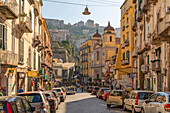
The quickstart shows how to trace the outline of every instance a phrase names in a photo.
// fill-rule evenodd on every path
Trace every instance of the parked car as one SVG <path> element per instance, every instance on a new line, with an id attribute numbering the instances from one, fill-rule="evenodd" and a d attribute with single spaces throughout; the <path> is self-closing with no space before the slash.
<path id="1" fill-rule="evenodd" d="M 51 113 L 55 113 L 58 108 L 58 101 L 55 97 L 52 92 L 48 91 L 46 91 L 42 93 L 46 96 L 46 97 L 50 105 L 50 109 Z"/>
<path id="2" fill-rule="evenodd" d="M 4 97 L 0 97 L 0 113 L 33 113 L 35 111 L 35 107 L 30 105 L 28 101 L 23 97 L 17 96 L 16 97 L 10 96 L 2 96 Z"/>
<path id="3" fill-rule="evenodd" d="M 66 98 L 66 93 L 65 93 L 63 88 L 53 88 L 52 90 L 56 91 L 60 97 L 60 99 L 63 103 Z"/>
<path id="4" fill-rule="evenodd" d="M 132 113 L 139 112 L 141 111 L 142 105 L 144 101 L 145 103 L 145 100 L 149 98 L 153 93 L 152 91 L 138 90 L 134 90 L 130 92 L 129 96 L 126 96 L 126 97 L 123 104 L 123 109 L 126 110 L 132 110 Z"/>
<path id="5" fill-rule="evenodd" d="M 170 111 L 170 93 L 168 92 L 158 92 L 156 93 L 155 93 L 148 98 L 143 104 L 142 111 L 140 112 L 145 113 L 169 113 Z"/>
<path id="6" fill-rule="evenodd" d="M 100 88 L 97 93 L 96 96 L 97 98 L 102 99 L 102 95 L 103 95 L 105 90 L 110 90 L 110 88 L 106 88 L 102 87 L 104 88 Z"/>
<path id="7" fill-rule="evenodd" d="M 89 86 L 89 89 L 88 87 L 87 92 L 91 93 L 93 89 L 93 86 Z"/>
<path id="8" fill-rule="evenodd" d="M 59 105 L 61 103 L 60 98 L 60 97 L 56 91 L 52 90 L 51 92 L 53 93 L 58 102 Z"/>
<path id="9" fill-rule="evenodd" d="M 26 92 L 17 94 L 18 96 L 22 96 L 26 98 L 26 100 L 32 105 L 30 106 L 35 106 L 36 110 L 35 108 L 35 112 L 44 113 L 50 113 L 50 107 L 49 102 L 48 102 L 46 97 L 43 93 L 42 91 L 33 91 L 31 92 Z"/>
<path id="10" fill-rule="evenodd" d="M 72 86 L 70 87 L 68 87 L 66 88 L 67 94 L 75 94 L 76 92 L 76 88 Z"/>
<path id="11" fill-rule="evenodd" d="M 103 96 L 102 94 L 102 99 L 106 101 L 111 90 L 105 90 Z"/>
<path id="12" fill-rule="evenodd" d="M 95 86 L 92 91 L 92 95 L 96 95 L 99 89 L 99 87 L 97 86 Z"/>
<path id="13" fill-rule="evenodd" d="M 107 107 L 110 107 L 112 105 L 118 105 L 122 106 L 125 98 L 128 94 L 128 91 L 124 90 L 114 90 L 110 91 L 110 92 L 108 96 L 107 103 Z"/>

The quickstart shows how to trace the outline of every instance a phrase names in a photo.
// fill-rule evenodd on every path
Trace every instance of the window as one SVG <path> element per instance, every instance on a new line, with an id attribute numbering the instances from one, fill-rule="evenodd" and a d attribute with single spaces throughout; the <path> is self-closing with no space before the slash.
<path id="1" fill-rule="evenodd" d="M 110 36 L 110 42 L 112 42 L 112 36 Z"/>
<path id="2" fill-rule="evenodd" d="M 99 79 L 99 74 L 97 74 L 97 79 Z"/>
<path id="3" fill-rule="evenodd" d="M 155 102 L 155 97 L 156 99 L 157 94 L 152 95 L 149 99 L 149 102 Z"/>
<path id="4" fill-rule="evenodd" d="M 8 49 L 6 48 L 7 46 L 7 38 L 6 29 L 4 25 L 0 24 L 0 49 L 4 49 L 2 50 Z"/>
<path id="5" fill-rule="evenodd" d="M 162 103 L 163 95 L 159 94 L 158 94 L 155 100 L 155 102 Z"/>
<path id="6" fill-rule="evenodd" d="M 28 58 L 29 56 L 28 61 L 28 65 L 31 66 L 31 47 L 29 47 L 28 54 L 29 55 Z"/>
<path id="7" fill-rule="evenodd" d="M 40 68 L 40 56 L 38 56 L 38 68 Z"/>
<path id="8" fill-rule="evenodd" d="M 127 34 L 127 41 L 129 41 L 129 31 Z"/>
<path id="9" fill-rule="evenodd" d="M 129 16 L 127 14 L 127 26 L 129 22 Z"/>
<path id="10" fill-rule="evenodd" d="M 25 100 L 23 100 L 24 105 L 25 107 L 26 113 L 32 113 L 30 104 Z"/>
<path id="11" fill-rule="evenodd" d="M 20 62 L 24 62 L 24 41 L 23 38 L 22 40 L 20 36 L 19 43 L 19 60 Z"/>
<path id="12" fill-rule="evenodd" d="M 17 108 L 19 113 L 25 113 L 25 111 L 22 101 L 19 99 L 15 101 Z"/>
<path id="13" fill-rule="evenodd" d="M 99 59 L 99 51 L 97 51 L 97 62 Z"/>
<path id="14" fill-rule="evenodd" d="M 116 48 L 116 54 L 118 54 L 118 48 Z"/>
<path id="15" fill-rule="evenodd" d="M 129 51 L 126 52 L 126 57 L 129 62 Z"/>
<path id="16" fill-rule="evenodd" d="M 123 43 L 125 40 L 125 35 L 123 35 Z"/>
<path id="17" fill-rule="evenodd" d="M 123 53 L 123 60 L 125 60 L 125 53 Z"/>

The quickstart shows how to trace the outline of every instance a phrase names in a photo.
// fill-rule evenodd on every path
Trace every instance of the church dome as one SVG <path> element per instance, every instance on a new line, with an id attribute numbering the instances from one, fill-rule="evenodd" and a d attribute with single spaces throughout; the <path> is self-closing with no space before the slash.
<path id="1" fill-rule="evenodd" d="M 111 25 L 110 27 L 110 22 L 108 22 L 108 25 L 105 29 L 104 27 L 104 32 L 106 30 L 110 30 L 114 31 L 115 30 Z"/>
<path id="2" fill-rule="evenodd" d="M 96 34 L 93 35 L 93 37 L 100 37 L 102 36 L 98 33 L 98 29 L 97 28 Z"/>

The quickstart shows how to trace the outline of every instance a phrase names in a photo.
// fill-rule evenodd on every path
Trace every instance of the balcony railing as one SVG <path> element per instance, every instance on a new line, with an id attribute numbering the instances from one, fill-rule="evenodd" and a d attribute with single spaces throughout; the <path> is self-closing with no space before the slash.
<path id="1" fill-rule="evenodd" d="M 34 10 L 35 15 L 36 17 L 39 16 L 39 1 L 35 1 Z"/>
<path id="2" fill-rule="evenodd" d="M 142 22 L 141 21 L 143 17 L 142 11 L 140 11 L 142 10 L 138 11 L 138 15 L 137 20 L 138 22 Z"/>
<path id="3" fill-rule="evenodd" d="M 124 66 L 124 65 L 128 65 L 129 64 L 129 60 L 127 59 L 124 60 L 123 59 L 121 64 Z"/>
<path id="4" fill-rule="evenodd" d="M 168 14 L 163 18 L 161 19 L 164 19 L 160 22 L 158 22 L 157 27 L 158 35 L 165 37 L 170 37 L 170 14 Z"/>
<path id="5" fill-rule="evenodd" d="M 18 64 L 18 54 L 15 53 L 7 50 L 0 50 L 0 63 L 6 65 L 10 65 L 17 66 Z"/>
<path id="6" fill-rule="evenodd" d="M 18 5 L 16 1 L 17 0 L 5 0 L 5 2 L 0 1 L 0 13 L 2 13 L 5 17 L 6 18 L 2 18 L 6 20 L 7 19 L 15 19 L 19 17 L 17 16 L 18 14 L 16 7 Z"/>
<path id="7" fill-rule="evenodd" d="M 150 44 L 146 43 L 144 47 L 143 48 L 139 48 L 138 46 L 137 50 L 137 54 L 139 54 L 139 55 L 150 49 Z"/>
<path id="8" fill-rule="evenodd" d="M 132 25 L 132 30 L 135 32 L 137 29 L 137 22 L 135 21 Z"/>
<path id="9" fill-rule="evenodd" d="M 33 40 L 33 46 L 34 48 L 38 46 L 40 43 L 41 45 L 40 36 L 38 33 L 35 33 L 35 36 Z"/>
<path id="10" fill-rule="evenodd" d="M 27 16 L 22 16 L 24 17 L 20 17 L 20 21 L 19 22 L 18 27 L 22 32 L 27 33 L 32 33 L 32 24 L 30 18 Z"/>
<path id="11" fill-rule="evenodd" d="M 149 0 L 143 0 L 142 4 L 141 5 L 142 10 L 144 13 L 148 13 L 147 12 L 149 9 Z"/>
<path id="12" fill-rule="evenodd" d="M 152 63 L 152 71 L 156 71 L 157 72 L 161 71 L 161 61 L 159 60 L 160 59 L 151 61 Z"/>

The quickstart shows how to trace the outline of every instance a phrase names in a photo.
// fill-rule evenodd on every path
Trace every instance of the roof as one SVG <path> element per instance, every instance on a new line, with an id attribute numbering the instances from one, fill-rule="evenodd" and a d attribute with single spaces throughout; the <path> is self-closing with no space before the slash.
<path id="1" fill-rule="evenodd" d="M 131 90 L 134 92 L 152 92 L 154 91 L 150 91 L 142 90 Z"/>
<path id="2" fill-rule="evenodd" d="M 98 33 L 98 29 L 97 28 L 95 35 L 94 33 L 93 37 L 100 37 L 102 36 Z"/>
<path id="3" fill-rule="evenodd" d="M 1 96 L 0 99 L 0 101 L 5 101 L 9 100 L 13 98 L 24 98 L 20 96 Z"/>
<path id="4" fill-rule="evenodd" d="M 110 25 L 110 20 L 108 23 L 108 26 L 104 28 L 104 32 L 106 30 L 114 30 L 112 31 L 116 30 L 111 26 Z"/>
<path id="5" fill-rule="evenodd" d="M 123 7 L 127 0 L 125 0 L 121 7 L 119 8 L 121 9 Z"/>

